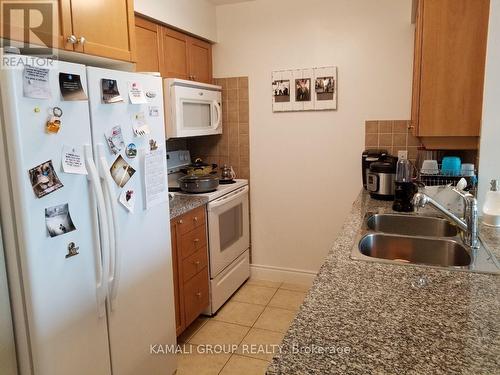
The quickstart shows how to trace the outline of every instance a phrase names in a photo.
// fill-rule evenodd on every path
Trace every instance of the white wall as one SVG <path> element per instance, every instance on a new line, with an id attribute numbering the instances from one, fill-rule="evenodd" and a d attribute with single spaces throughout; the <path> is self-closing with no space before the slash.
<path id="1" fill-rule="evenodd" d="M 340 229 L 343 222 L 361 188 L 360 158 L 364 143 L 364 121 L 368 119 L 410 119 L 410 114 L 414 28 L 411 24 L 411 0 L 259 0 L 252 2 L 217 7 L 218 44 L 214 46 L 214 77 L 249 76 L 252 240 L 252 263 L 272 267 L 317 271 Z M 318 112 L 272 113 L 271 102 L 271 71 L 280 69 L 313 67 L 327 65 L 338 65 L 338 111 Z"/>
<path id="2" fill-rule="evenodd" d="M 206 0 L 134 0 L 134 7 L 135 11 L 180 29 L 212 41 L 217 41 L 215 5 Z"/>
<path id="3" fill-rule="evenodd" d="M 500 179 L 500 156 L 499 152 L 500 138 L 500 107 L 498 103 L 500 98 L 500 0 L 493 0 L 490 4 L 490 11 L 486 66 L 482 125 L 480 151 L 479 178 L 479 192 L 478 197 L 481 210 L 484 202 L 485 195 L 490 187 L 490 180 L 495 179 Z"/>

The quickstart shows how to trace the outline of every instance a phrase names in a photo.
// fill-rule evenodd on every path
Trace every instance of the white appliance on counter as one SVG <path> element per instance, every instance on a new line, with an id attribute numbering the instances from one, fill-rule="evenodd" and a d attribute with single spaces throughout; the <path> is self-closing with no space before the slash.
<path id="1" fill-rule="evenodd" d="M 98 375 L 173 374 L 176 368 L 175 355 L 151 354 L 150 345 L 170 345 L 176 342 L 168 193 L 165 186 L 164 198 L 145 209 L 146 152 L 150 157 L 150 140 L 156 140 L 162 146 L 164 139 L 162 79 L 146 75 L 87 67 L 77 64 L 56 62 L 46 75 L 42 72 L 35 73 L 42 81 L 35 94 L 50 97 L 34 99 L 22 91 L 27 83 L 23 69 L 0 69 L 0 156 L 0 209 L 18 356 L 21 375 Z M 76 77 L 81 79 L 81 90 L 76 89 L 76 96 L 87 95 L 89 100 L 64 100 L 60 87 L 60 73 L 71 75 L 72 83 L 66 88 L 70 91 L 77 88 Z M 123 102 L 104 104 L 101 79 L 115 80 Z M 55 134 L 46 133 L 46 125 L 56 107 L 61 109 L 60 130 Z M 88 174 L 64 173 L 63 158 L 74 166 L 83 163 Z M 137 95 L 141 88 L 146 94 L 142 104 L 130 104 L 129 89 L 134 83 Z M 115 126 L 120 126 L 124 144 L 113 138 L 116 155 L 106 141 Z M 128 198 L 131 190 L 136 198 L 132 213 L 119 200 L 124 192 Z M 119 167 L 127 171 L 130 181 L 123 173 L 119 181 L 111 175 L 111 166 L 118 159 Z M 134 134 L 137 117 L 148 126 L 148 134 L 141 137 Z M 133 156 L 125 146 L 134 143 L 137 154 Z M 161 147 L 158 152 L 165 161 L 165 150 Z M 68 145 L 71 156 L 69 160 L 66 152 Z"/>
<path id="2" fill-rule="evenodd" d="M 222 134 L 222 99 L 221 95 L 222 87 L 220 86 L 178 79 L 164 79 L 164 86 L 166 132 L 167 139 L 176 138 Z"/>
<path id="3" fill-rule="evenodd" d="M 208 242 L 210 286 L 210 302 L 205 314 L 214 315 L 219 309 L 231 296 L 250 276 L 250 262 L 249 249 L 250 245 L 249 222 L 249 193 L 248 180 L 240 179 L 235 179 L 233 184 L 221 184 L 215 192 L 195 194 L 208 197 L 207 212 Z M 178 191 L 177 179 L 183 175 L 180 169 L 190 164 L 190 153 L 186 150 L 167 152 L 169 169 L 168 173 L 169 188 Z M 192 194 L 176 192 L 175 194 L 194 195 Z"/>

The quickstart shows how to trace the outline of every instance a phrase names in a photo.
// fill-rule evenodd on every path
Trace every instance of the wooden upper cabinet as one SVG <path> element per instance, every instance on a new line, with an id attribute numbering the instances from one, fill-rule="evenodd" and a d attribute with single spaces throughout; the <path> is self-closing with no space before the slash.
<path id="1" fill-rule="evenodd" d="M 72 18 L 72 27 L 73 33 L 79 40 L 74 46 L 75 51 L 77 51 L 99 56 L 128 61 L 135 61 L 135 45 L 133 2 L 132 0 L 112 0 L 100 1 L 78 0 L 60 0 L 64 3 L 70 1 Z"/>
<path id="2" fill-rule="evenodd" d="M 208 43 L 195 38 L 189 38 L 188 50 L 189 62 L 189 66 L 190 78 L 195 81 L 208 83 L 212 83 L 212 56 L 211 45 Z"/>
<path id="3" fill-rule="evenodd" d="M 136 72 L 160 72 L 161 62 L 161 26 L 140 17 L 135 17 L 135 24 L 136 50 L 137 59 L 136 60 Z"/>
<path id="4" fill-rule="evenodd" d="M 477 138 L 480 134 L 485 63 L 489 10 L 489 0 L 420 0 L 418 4 L 416 25 L 414 67 L 412 115 L 415 136 L 423 137 L 425 145 L 433 144 L 438 145 L 442 143 L 451 147 L 471 148 L 477 147 Z M 449 139 L 444 137 L 455 137 Z"/>
<path id="5" fill-rule="evenodd" d="M 184 34 L 168 28 L 164 27 L 162 29 L 162 43 L 163 51 L 162 49 L 163 65 L 161 71 L 162 76 L 168 78 L 174 78 L 189 79 L 188 52 L 188 37 Z"/>
<path id="6" fill-rule="evenodd" d="M 210 43 L 190 36 L 186 34 L 143 18 L 137 14 L 135 18 L 136 50 L 137 54 L 136 67 L 136 71 L 153 71 L 160 72 L 162 77 L 167 78 L 177 78 L 208 83 L 212 83 L 212 47 Z"/>

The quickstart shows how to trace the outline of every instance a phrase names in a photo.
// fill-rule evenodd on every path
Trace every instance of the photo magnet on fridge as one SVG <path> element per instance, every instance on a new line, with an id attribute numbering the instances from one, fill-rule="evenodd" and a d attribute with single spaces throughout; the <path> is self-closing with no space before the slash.
<path id="1" fill-rule="evenodd" d="M 111 166 L 110 171 L 112 177 L 116 184 L 121 188 L 123 188 L 134 174 L 136 172 L 135 169 L 130 166 L 120 154 Z"/>
<path id="2" fill-rule="evenodd" d="M 45 210 L 45 216 L 46 226 L 50 237 L 56 237 L 63 234 L 76 230 L 76 228 L 71 218 L 69 210 L 69 206 L 67 203 L 47 208 Z"/>
<path id="3" fill-rule="evenodd" d="M 102 100 L 106 104 L 118 103 L 124 101 L 119 92 L 118 88 L 117 81 L 113 79 L 101 79 Z"/>
<path id="4" fill-rule="evenodd" d="M 63 187 L 63 185 L 59 179 L 54 169 L 53 164 L 51 159 L 29 170 L 29 176 L 31 185 L 36 196 L 40 198 L 53 192 Z"/>
<path id="5" fill-rule="evenodd" d="M 121 150 L 125 147 L 121 126 L 117 126 L 113 127 L 109 133 L 105 134 L 105 137 L 110 150 L 114 155 L 119 154 Z"/>
<path id="6" fill-rule="evenodd" d="M 33 67 L 31 66 L 25 66 L 23 74 L 23 93 L 24 97 L 39 99 L 51 99 L 51 94 L 49 80 L 49 69 Z"/>
<path id="7" fill-rule="evenodd" d="M 87 96 L 84 91 L 82 84 L 80 75 L 75 74 L 63 73 L 59 73 L 59 84 L 61 93 L 63 100 L 68 101 L 73 101 L 88 100 Z"/>
<path id="8" fill-rule="evenodd" d="M 136 196 L 134 190 L 124 189 L 121 193 L 119 197 L 119 201 L 129 212 L 133 213 L 134 211 Z"/>

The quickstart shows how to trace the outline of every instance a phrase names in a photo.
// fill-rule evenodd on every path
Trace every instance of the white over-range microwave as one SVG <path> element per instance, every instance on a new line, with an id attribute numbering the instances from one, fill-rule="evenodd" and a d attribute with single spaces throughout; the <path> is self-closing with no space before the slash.
<path id="1" fill-rule="evenodd" d="M 222 110 L 221 105 L 222 99 L 221 95 L 222 87 L 214 85 L 178 79 L 164 79 L 164 89 L 166 132 L 167 139 L 172 138 L 178 138 L 222 134 Z"/>

